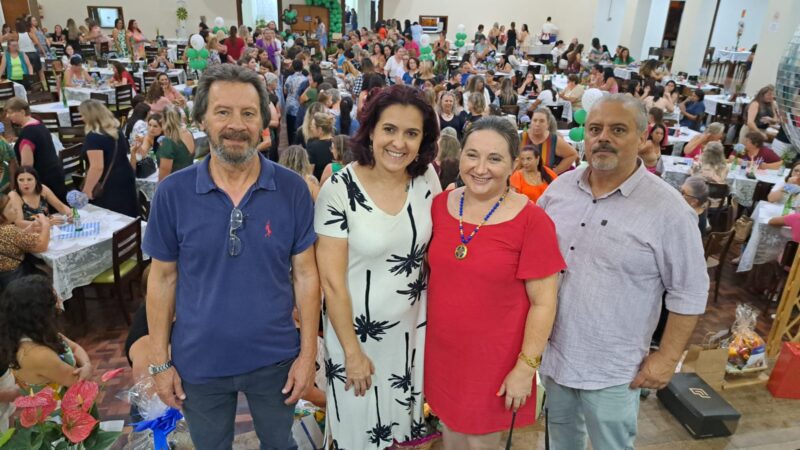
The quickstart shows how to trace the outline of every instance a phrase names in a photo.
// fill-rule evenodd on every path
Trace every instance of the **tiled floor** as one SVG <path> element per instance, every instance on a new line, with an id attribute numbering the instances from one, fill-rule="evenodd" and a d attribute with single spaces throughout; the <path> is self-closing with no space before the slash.
<path id="1" fill-rule="evenodd" d="M 741 427 L 736 439 L 732 438 L 713 441 L 692 442 L 688 435 L 669 415 L 659 402 L 652 397 L 643 402 L 641 410 L 639 444 L 643 448 L 666 448 L 676 443 L 686 448 L 708 449 L 725 448 L 756 448 L 748 445 L 757 443 L 755 435 L 760 438 L 759 445 L 773 443 L 778 446 L 764 448 L 800 448 L 800 402 L 773 400 L 763 387 L 743 390 L 729 400 L 746 415 L 742 422 L 752 424 L 747 428 L 750 437 L 742 436 L 743 431 Z M 90 333 L 76 339 L 90 354 L 99 374 L 108 369 L 129 366 L 124 354 L 124 341 L 128 331 L 113 303 L 89 302 L 89 313 Z M 737 302 L 748 302 L 757 306 L 763 306 L 763 302 L 745 288 L 746 278 L 734 274 L 729 263 L 725 268 L 718 303 L 710 303 L 693 336 L 692 342 L 701 342 L 705 333 L 731 327 Z M 119 398 L 131 384 L 130 370 L 126 370 L 123 375 L 111 381 L 105 389 L 99 410 L 104 419 L 128 419 L 129 404 Z M 253 445 L 252 424 L 245 402 L 241 399 L 236 422 L 237 441 L 245 442 L 236 448 L 247 449 Z M 518 432 L 515 441 L 544 443 L 540 425 Z M 758 333 L 766 337 L 769 331 L 770 319 L 760 314 L 758 325 Z M 784 416 L 783 422 L 767 421 L 764 417 L 777 417 L 777 409 L 785 409 L 790 416 Z M 786 428 L 786 420 L 794 416 L 793 428 Z M 67 333 L 78 333 L 71 324 L 67 324 Z M 769 433 L 773 426 L 783 433 Z M 751 410 L 755 417 L 746 417 Z M 797 444 L 788 444 L 793 439 Z"/>

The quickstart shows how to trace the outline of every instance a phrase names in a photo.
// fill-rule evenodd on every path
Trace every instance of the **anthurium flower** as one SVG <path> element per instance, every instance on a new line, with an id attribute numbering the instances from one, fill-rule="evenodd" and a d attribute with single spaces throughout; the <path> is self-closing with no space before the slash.
<path id="1" fill-rule="evenodd" d="M 98 421 L 86 411 L 79 409 L 66 410 L 62 408 L 62 431 L 69 441 L 73 443 L 80 443 L 87 439 L 93 430 Z"/>
<path id="2" fill-rule="evenodd" d="M 91 409 L 97 397 L 99 390 L 97 383 L 84 380 L 76 383 L 71 386 L 64 395 L 61 404 L 62 410 L 68 411 L 75 410 L 81 410 L 87 412 Z"/>
<path id="3" fill-rule="evenodd" d="M 125 370 L 123 369 L 125 368 L 117 368 L 119 369 L 115 369 L 105 372 L 101 377 L 101 381 L 104 383 L 116 377 Z"/>
<path id="4" fill-rule="evenodd" d="M 20 410 L 20 424 L 27 429 L 37 424 L 44 422 L 47 417 L 56 409 L 57 403 L 54 397 L 54 392 L 50 387 L 46 387 L 38 393 L 19 397 L 14 402 L 15 406 Z"/>

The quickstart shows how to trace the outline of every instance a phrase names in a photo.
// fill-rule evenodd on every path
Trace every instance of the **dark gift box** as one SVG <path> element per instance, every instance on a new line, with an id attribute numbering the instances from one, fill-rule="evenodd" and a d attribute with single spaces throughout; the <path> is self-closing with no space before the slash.
<path id="1" fill-rule="evenodd" d="M 667 387 L 657 392 L 657 396 L 672 414 L 695 439 L 702 438 L 728 436 L 734 433 L 741 415 L 715 391 L 695 373 L 676 373 Z"/>

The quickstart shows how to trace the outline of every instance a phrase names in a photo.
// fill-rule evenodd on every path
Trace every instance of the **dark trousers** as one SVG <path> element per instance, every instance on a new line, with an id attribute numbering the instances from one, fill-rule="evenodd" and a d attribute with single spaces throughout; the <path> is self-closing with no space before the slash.
<path id="1" fill-rule="evenodd" d="M 289 145 L 291 145 L 294 139 L 295 134 L 296 130 L 296 116 L 291 115 L 287 114 L 286 117 L 286 124 L 287 136 Z"/>
<path id="2" fill-rule="evenodd" d="M 232 450 L 238 393 L 241 392 L 245 394 L 253 420 L 256 433 L 261 443 L 261 450 L 296 450 L 297 446 L 292 436 L 291 429 L 294 417 L 294 404 L 288 406 L 284 402 L 288 396 L 280 392 L 286 382 L 292 359 L 276 364 L 267 366 L 249 373 L 235 376 L 215 378 L 203 384 L 182 383 L 187 397 L 184 403 L 183 412 L 187 420 L 192 440 L 198 450 Z"/>

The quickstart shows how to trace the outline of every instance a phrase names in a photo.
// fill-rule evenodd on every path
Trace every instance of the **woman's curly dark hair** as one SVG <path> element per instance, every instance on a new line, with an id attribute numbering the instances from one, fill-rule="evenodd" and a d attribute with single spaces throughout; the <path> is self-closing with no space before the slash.
<path id="1" fill-rule="evenodd" d="M 422 115 L 422 141 L 418 152 L 418 156 L 406 169 L 407 173 L 413 178 L 423 175 L 435 157 L 438 149 L 439 129 L 438 118 L 434 109 L 425 99 L 421 90 L 405 85 L 396 85 L 371 92 L 369 100 L 359 112 L 358 117 L 361 126 L 351 141 L 355 160 L 361 165 L 374 167 L 375 161 L 370 135 L 376 126 L 381 115 L 386 108 L 393 105 L 413 106 L 419 110 Z"/>
<path id="2" fill-rule="evenodd" d="M 57 299 L 51 283 L 46 277 L 39 275 L 28 275 L 13 281 L 7 286 L 0 297 L 0 368 L 10 367 L 12 369 L 20 369 L 17 354 L 21 339 L 25 337 L 29 338 L 34 342 L 49 348 L 58 354 L 63 354 L 67 349 L 58 331 L 56 321 L 56 310 Z"/>

